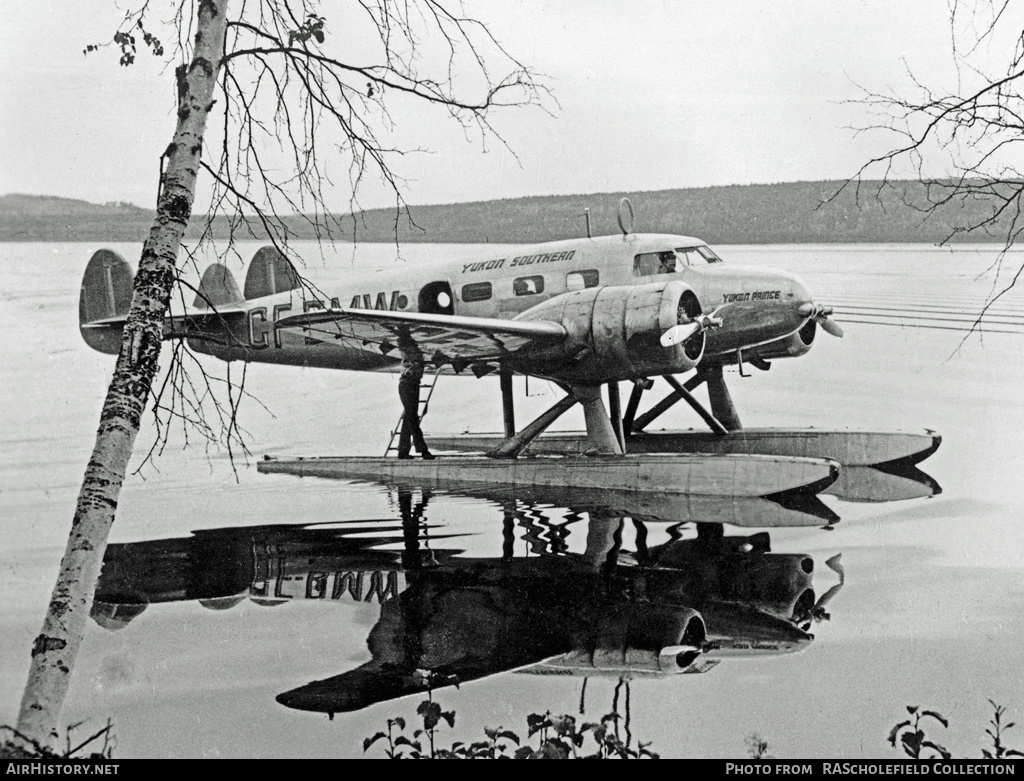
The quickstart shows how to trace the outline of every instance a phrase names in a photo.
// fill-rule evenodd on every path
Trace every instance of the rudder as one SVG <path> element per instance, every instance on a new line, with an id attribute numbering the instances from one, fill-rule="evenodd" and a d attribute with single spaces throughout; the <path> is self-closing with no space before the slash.
<path id="1" fill-rule="evenodd" d="M 85 342 L 94 349 L 101 352 L 116 355 L 120 350 L 123 326 L 131 305 L 133 278 L 132 268 L 118 253 L 107 249 L 100 249 L 92 255 L 86 267 L 80 292 L 79 315 L 80 331 Z"/>

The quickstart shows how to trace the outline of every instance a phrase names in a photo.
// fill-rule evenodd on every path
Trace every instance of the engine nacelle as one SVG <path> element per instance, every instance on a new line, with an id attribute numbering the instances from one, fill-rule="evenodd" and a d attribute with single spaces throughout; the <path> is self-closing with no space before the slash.
<path id="1" fill-rule="evenodd" d="M 652 548 L 652 557 L 659 568 L 646 577 L 647 594 L 653 599 L 699 605 L 708 600 L 742 604 L 780 618 L 797 620 L 807 615 L 816 602 L 813 584 L 814 562 L 812 557 L 802 554 L 724 552 L 715 556 L 700 540 L 678 540 Z M 749 538 L 726 538 L 732 540 L 755 539 L 757 535 Z"/>
<path id="2" fill-rule="evenodd" d="M 627 674 L 675 674 L 689 672 L 703 652 L 707 633 L 703 618 L 696 610 L 683 607 L 646 607 L 639 611 L 635 605 L 623 605 L 602 615 L 596 625 L 587 627 L 574 638 L 575 649 L 569 653 L 546 660 L 537 672 L 560 672 L 590 675 L 610 674 L 620 676 Z"/>
<path id="3" fill-rule="evenodd" d="M 663 347 L 659 340 L 665 331 L 702 313 L 699 302 L 691 287 L 677 280 L 640 285 L 593 288 L 565 293 L 548 300 L 520 314 L 516 320 L 557 322 L 567 329 L 569 336 L 564 342 L 540 354 L 531 353 L 527 373 L 544 375 L 576 384 L 591 385 L 613 381 L 637 379 L 654 375 L 684 373 L 695 367 L 703 356 L 705 338 L 702 330 L 684 342 L 670 347 Z"/>
<path id="4" fill-rule="evenodd" d="M 756 357 L 765 360 L 770 360 L 778 358 L 799 357 L 809 352 L 815 339 L 817 328 L 817 321 L 810 318 L 799 330 L 787 337 L 743 351 L 744 361 Z M 736 363 L 736 353 L 734 352 L 724 362 Z"/>

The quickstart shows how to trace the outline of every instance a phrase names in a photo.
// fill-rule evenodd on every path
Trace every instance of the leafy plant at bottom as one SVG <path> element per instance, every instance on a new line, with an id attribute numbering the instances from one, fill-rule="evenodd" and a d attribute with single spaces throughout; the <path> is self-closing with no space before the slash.
<path id="1" fill-rule="evenodd" d="M 985 731 L 992 741 L 992 750 L 982 749 L 983 757 L 990 759 L 1024 758 L 1024 753 L 1007 747 L 1002 744 L 1003 732 L 1015 726 L 1015 722 L 1002 723 L 1002 719 L 1007 709 L 990 699 L 989 702 L 993 709 L 994 713 L 989 722 L 989 726 Z"/>
<path id="2" fill-rule="evenodd" d="M 388 744 L 384 754 L 393 759 L 433 758 L 438 759 L 536 759 L 619 758 L 623 759 L 660 758 L 649 747 L 650 743 L 639 742 L 635 749 L 620 739 L 618 727 L 621 716 L 614 712 L 606 715 L 597 723 L 579 723 L 572 715 L 532 714 L 527 718 L 527 740 L 536 737 L 536 747 L 525 744 L 518 734 L 502 727 L 484 729 L 485 739 L 471 743 L 455 742 L 448 748 L 437 748 L 435 741 L 437 728 L 442 720 L 454 727 L 455 712 L 443 711 L 438 703 L 428 699 L 419 704 L 417 710 L 424 727 L 416 730 L 411 738 L 404 736 L 405 721 L 399 718 L 388 719 L 388 732 L 379 732 L 364 741 L 364 752 L 380 740 L 386 739 Z M 584 752 L 588 735 L 593 746 Z M 425 747 L 422 741 L 424 735 L 429 740 Z"/>
<path id="3" fill-rule="evenodd" d="M 913 719 L 901 721 L 892 728 L 888 737 L 888 742 L 895 748 L 898 740 L 904 752 L 913 759 L 929 758 L 928 754 L 923 752 L 930 751 L 944 759 L 951 759 L 951 754 L 946 748 L 928 739 L 921 727 L 921 722 L 926 719 L 931 719 L 939 722 L 944 728 L 948 728 L 948 720 L 937 712 L 929 710 L 920 710 L 918 706 L 907 706 L 907 710 Z"/>
<path id="4" fill-rule="evenodd" d="M 760 733 L 752 732 L 744 739 L 748 754 L 751 759 L 773 759 L 774 757 L 768 753 L 768 742 Z"/>

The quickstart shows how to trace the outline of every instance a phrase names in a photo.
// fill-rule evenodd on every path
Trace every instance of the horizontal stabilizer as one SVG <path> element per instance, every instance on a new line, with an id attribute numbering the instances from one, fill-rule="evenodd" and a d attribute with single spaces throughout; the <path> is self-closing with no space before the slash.
<path id="1" fill-rule="evenodd" d="M 123 330 L 131 304 L 133 277 L 132 269 L 122 257 L 110 250 L 99 250 L 90 259 L 85 272 L 80 294 L 80 331 L 85 342 L 99 352 L 116 355 L 120 352 Z M 245 313 L 244 300 L 230 271 L 221 264 L 213 264 L 204 273 L 194 307 L 183 313 L 165 316 L 164 338 L 180 337 L 225 339 L 235 318 Z"/>
<path id="2" fill-rule="evenodd" d="M 131 305 L 133 273 L 128 263 L 116 251 L 101 249 L 94 253 L 86 267 L 80 292 L 79 314 L 80 330 L 84 341 L 95 350 L 115 355 L 119 352 L 122 338 L 123 324 Z"/>
<path id="3" fill-rule="evenodd" d="M 300 287 L 300 278 L 290 261 L 274 246 L 266 246 L 258 250 L 251 261 L 244 284 L 244 299 L 250 300 L 292 290 Z"/>
<path id="4" fill-rule="evenodd" d="M 214 263 L 207 268 L 203 275 L 193 306 L 197 309 L 219 308 L 223 306 L 241 303 L 245 300 L 230 270 L 222 264 Z"/>

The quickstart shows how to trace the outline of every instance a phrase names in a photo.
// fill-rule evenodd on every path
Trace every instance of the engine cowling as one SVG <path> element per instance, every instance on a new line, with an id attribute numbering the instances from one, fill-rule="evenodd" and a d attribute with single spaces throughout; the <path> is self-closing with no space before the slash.
<path id="1" fill-rule="evenodd" d="M 701 540 L 688 539 L 671 542 L 652 548 L 652 557 L 658 568 L 647 577 L 647 594 L 653 599 L 699 604 L 702 599 L 744 604 L 761 612 L 787 619 L 804 615 L 816 603 L 813 588 L 814 559 L 804 554 L 793 554 L 725 552 L 714 556 Z M 756 535 L 748 538 L 727 538 L 731 540 L 755 539 Z"/>
<path id="2" fill-rule="evenodd" d="M 690 671 L 703 653 L 707 632 L 702 616 L 692 608 L 667 606 L 657 607 L 648 606 L 638 611 L 636 606 L 620 606 L 602 615 L 599 621 L 574 638 L 576 648 L 569 653 L 546 660 L 542 665 L 549 672 L 561 671 L 590 675 L 612 674 L 618 676 L 625 674 L 677 674 Z"/>
<path id="3" fill-rule="evenodd" d="M 569 292 L 550 299 L 520 314 L 516 320 L 556 322 L 564 326 L 570 335 L 564 342 L 538 355 L 534 353 L 522 366 L 527 373 L 544 375 L 571 383 L 590 384 L 636 379 L 656 375 L 683 373 L 695 367 L 703 355 L 705 338 L 702 330 L 681 344 L 663 348 L 659 340 L 665 331 L 702 313 L 700 304 L 693 290 L 683 282 L 674 280 L 635 286 L 601 287 Z"/>
<path id="4" fill-rule="evenodd" d="M 808 319 L 806 323 L 797 331 L 790 336 L 743 351 L 744 361 L 756 357 L 765 360 L 770 360 L 778 358 L 799 357 L 810 351 L 817 332 L 817 322 L 813 319 Z M 736 354 L 732 353 L 725 362 L 732 363 L 736 362 Z"/>

